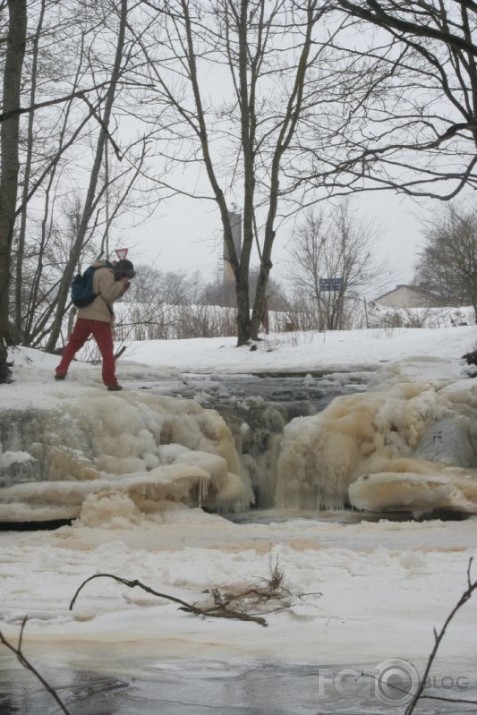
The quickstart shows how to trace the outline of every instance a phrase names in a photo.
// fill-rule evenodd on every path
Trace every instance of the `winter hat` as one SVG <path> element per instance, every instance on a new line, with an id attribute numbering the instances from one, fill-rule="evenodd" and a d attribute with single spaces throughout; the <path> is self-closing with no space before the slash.
<path id="1" fill-rule="evenodd" d="M 132 261 L 125 259 L 118 261 L 114 263 L 113 268 L 116 275 L 121 278 L 123 277 L 132 278 L 136 275 Z"/>

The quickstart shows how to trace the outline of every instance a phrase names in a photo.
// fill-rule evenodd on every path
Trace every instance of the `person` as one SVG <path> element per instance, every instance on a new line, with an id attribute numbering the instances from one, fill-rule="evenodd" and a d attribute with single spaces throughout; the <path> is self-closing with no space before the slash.
<path id="1" fill-rule="evenodd" d="M 96 342 L 102 357 L 102 380 L 109 391 L 115 391 L 122 390 L 122 386 L 118 384 L 115 372 L 115 362 L 113 344 L 112 324 L 114 320 L 113 303 L 124 295 L 130 286 L 130 281 L 136 274 L 132 262 L 124 258 L 112 264 L 106 265 L 104 261 L 98 261 L 92 264 L 95 270 L 93 277 L 93 290 L 97 294 L 93 302 L 83 308 L 79 308 L 76 322 L 68 342 L 63 352 L 62 358 L 55 371 L 55 380 L 62 380 L 66 378 L 69 366 L 75 355 L 83 346 L 91 334 Z"/>

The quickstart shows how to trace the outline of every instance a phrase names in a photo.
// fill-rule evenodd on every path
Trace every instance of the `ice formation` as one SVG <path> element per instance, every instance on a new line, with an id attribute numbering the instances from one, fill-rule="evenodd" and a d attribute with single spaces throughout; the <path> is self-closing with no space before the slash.
<path id="1" fill-rule="evenodd" d="M 240 464 L 230 430 L 215 410 L 205 410 L 193 401 L 130 392 L 119 396 L 91 394 L 87 397 L 69 401 L 59 410 L 28 411 L 27 429 L 8 430 L 4 421 L 2 432 L 3 442 L 11 447 L 0 454 L 0 464 L 4 479 L 0 494 L 0 521 L 71 519 L 82 515 L 83 503 L 91 516 L 93 500 L 115 499 L 144 513 L 159 511 L 169 501 L 224 510 L 248 506 L 253 497 L 247 476 Z M 34 464 L 37 474 L 31 475 L 29 471 L 12 471 L 11 466 L 23 465 L 31 468 Z M 12 413 L 6 417 L 11 425 Z"/>
<path id="2" fill-rule="evenodd" d="M 472 476 L 464 473 L 460 474 L 444 473 L 439 474 L 387 473 L 375 474 L 361 477 L 349 486 L 349 493 L 351 504 L 361 510 L 382 512 L 387 510 L 412 512 L 416 517 L 437 510 L 460 511 L 466 513 L 477 514 L 477 482 L 475 469 Z"/>
<path id="3" fill-rule="evenodd" d="M 431 511 L 436 508 L 451 508 L 473 513 L 477 510 L 476 455 L 477 436 L 475 400 L 468 381 L 452 382 L 423 382 L 413 378 L 413 365 L 404 361 L 383 372 L 380 382 L 366 393 L 337 398 L 322 412 L 313 416 L 294 419 L 285 429 L 279 458 L 276 503 L 278 507 L 321 509 L 341 508 L 348 504 L 361 509 L 384 510 L 404 509 L 413 512 Z M 458 468 L 458 475 L 449 474 L 449 467 Z"/>
<path id="4" fill-rule="evenodd" d="M 123 519 L 136 520 L 137 513 L 153 515 L 172 502 L 223 511 L 247 508 L 253 501 L 252 484 L 261 506 L 294 509 L 334 509 L 348 506 L 374 511 L 401 510 L 417 513 L 443 508 L 475 513 L 477 453 L 476 401 L 472 382 L 458 371 L 458 367 L 433 358 L 411 358 L 385 366 L 368 391 L 335 398 L 321 413 L 292 419 L 279 436 L 287 414 L 252 397 L 228 407 L 235 422 L 235 443 L 230 429 L 216 411 L 202 408 L 197 401 L 167 397 L 135 389 L 113 396 L 85 386 L 78 391 L 55 388 L 53 407 L 0 410 L 0 521 L 72 519 L 94 520 L 116 502 Z"/>

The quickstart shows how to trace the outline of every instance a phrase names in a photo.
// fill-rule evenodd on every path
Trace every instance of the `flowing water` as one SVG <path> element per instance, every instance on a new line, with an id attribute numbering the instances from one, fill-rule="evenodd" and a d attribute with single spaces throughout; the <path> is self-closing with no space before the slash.
<path id="1" fill-rule="evenodd" d="M 242 462 L 250 477 L 255 497 L 255 508 L 271 508 L 274 504 L 276 489 L 276 467 L 281 437 L 286 424 L 296 417 L 309 416 L 321 411 L 336 397 L 364 391 L 375 372 L 361 370 L 350 372 L 275 374 L 270 373 L 221 375 L 203 374 L 184 374 L 181 381 L 145 383 L 142 388 L 154 393 L 194 399 L 204 407 L 217 410 L 229 427 Z"/>

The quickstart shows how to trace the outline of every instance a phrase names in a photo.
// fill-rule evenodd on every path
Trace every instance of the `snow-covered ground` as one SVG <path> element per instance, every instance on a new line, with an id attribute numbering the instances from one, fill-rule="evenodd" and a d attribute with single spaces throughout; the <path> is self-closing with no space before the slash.
<path id="1" fill-rule="evenodd" d="M 112 498 L 94 497 L 90 509 L 96 516 L 53 531 L 0 532 L 0 605 L 1 633 L 15 642 L 24 616 L 30 617 L 24 635 L 24 650 L 44 663 L 59 663 L 117 675 L 126 662 L 148 657 L 158 669 L 194 662 L 220 669 L 239 663 L 373 665 L 378 673 L 388 659 L 406 659 L 421 668 L 434 643 L 433 627 L 438 629 L 466 587 L 469 559 L 477 553 L 477 516 L 460 521 L 358 521 L 342 515 L 276 510 L 258 523 L 234 523 L 222 517 L 171 503 L 158 517 L 134 512 L 123 494 Z M 236 348 L 234 339 L 205 339 L 132 343 L 118 364 L 118 376 L 126 391 L 110 396 L 101 385 L 99 367 L 74 362 L 64 384 L 52 381 L 55 357 L 28 350 L 12 350 L 14 383 L 0 387 L 0 410 L 61 407 L 80 396 L 101 400 L 114 411 L 134 402 L 135 390 L 161 375 L 175 381 L 183 371 L 225 373 L 270 372 L 308 372 L 377 369 L 381 386 L 435 385 L 471 410 L 477 394 L 461 356 L 474 348 L 477 337 L 476 327 L 465 326 L 452 328 L 376 330 L 273 336 L 258 344 L 257 349 Z M 174 603 L 104 578 L 95 579 L 84 588 L 71 612 L 68 605 L 80 583 L 94 574 L 106 573 L 140 581 L 154 589 L 193 603 L 202 601 L 205 589 L 237 590 L 268 577 L 275 563 L 283 570 L 292 606 L 265 614 L 269 627 L 241 621 L 197 617 L 180 611 Z M 435 669 L 441 678 L 475 678 L 477 598 L 461 610 L 445 637 Z M 13 656 L 0 650 L 0 664 L 12 668 Z M 390 399 L 385 389 L 381 400 Z"/>

